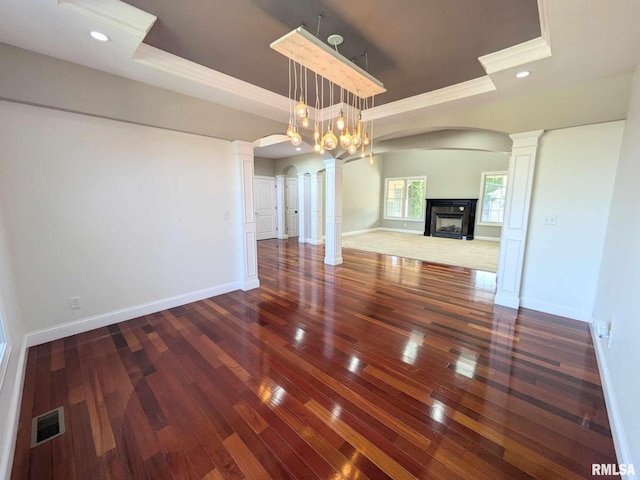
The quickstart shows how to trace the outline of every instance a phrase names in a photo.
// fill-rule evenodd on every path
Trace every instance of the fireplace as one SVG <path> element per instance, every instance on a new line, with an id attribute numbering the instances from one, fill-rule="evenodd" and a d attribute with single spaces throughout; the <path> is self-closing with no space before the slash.
<path id="1" fill-rule="evenodd" d="M 475 215 L 477 199 L 427 199 L 425 230 L 424 235 L 430 236 L 470 240 L 474 239 Z"/>
<path id="2" fill-rule="evenodd" d="M 464 218 L 464 214 L 438 213 L 436 211 L 436 226 L 434 234 L 439 234 L 443 236 L 453 236 L 457 238 L 462 232 Z"/>

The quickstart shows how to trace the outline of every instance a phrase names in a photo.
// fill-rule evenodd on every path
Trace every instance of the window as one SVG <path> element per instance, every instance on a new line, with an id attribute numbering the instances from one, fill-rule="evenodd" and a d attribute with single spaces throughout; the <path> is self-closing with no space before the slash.
<path id="1" fill-rule="evenodd" d="M 3 329 L 3 321 L 1 311 L 0 314 L 0 389 L 1 389 L 8 364 L 9 356 L 9 350 L 8 345 L 5 340 Z"/>
<path id="2" fill-rule="evenodd" d="M 417 221 L 422 221 L 424 218 L 425 198 L 426 176 L 421 177 L 389 178 L 385 180 L 385 206 L 384 219 L 390 219 Z"/>
<path id="3" fill-rule="evenodd" d="M 482 172 L 481 176 L 480 195 L 480 213 L 478 225 L 502 225 L 504 213 L 506 197 L 507 179 L 507 171 L 497 171 L 495 172 Z"/>

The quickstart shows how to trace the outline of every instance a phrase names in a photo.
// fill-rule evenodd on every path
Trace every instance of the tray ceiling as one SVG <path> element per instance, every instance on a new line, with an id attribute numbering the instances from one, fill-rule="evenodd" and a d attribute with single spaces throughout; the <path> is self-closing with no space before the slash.
<path id="1" fill-rule="evenodd" d="M 205 2 L 201 0 L 126 0 L 130 4 L 158 17 L 145 40 L 147 44 L 207 67 L 283 95 L 287 95 L 287 59 L 269 48 L 270 43 L 302 24 L 310 33 L 317 34 L 318 14 L 323 14 L 318 37 L 325 42 L 330 34 L 339 33 L 345 40 L 338 50 L 346 57 L 353 59 L 364 69 L 365 63 L 363 53 L 367 51 L 369 72 L 384 83 L 388 91 L 376 98 L 376 104 L 382 104 L 453 85 L 486 75 L 478 57 L 539 37 L 541 32 L 536 0 L 494 0 L 488 1 L 466 0 L 412 0 L 373 2 L 364 0 L 337 1 L 331 0 L 215 0 Z"/>

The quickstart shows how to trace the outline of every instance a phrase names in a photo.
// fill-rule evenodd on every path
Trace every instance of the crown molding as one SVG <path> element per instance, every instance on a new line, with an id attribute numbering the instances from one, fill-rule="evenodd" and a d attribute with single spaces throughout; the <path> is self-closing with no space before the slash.
<path id="1" fill-rule="evenodd" d="M 551 56 L 551 50 L 550 46 L 544 38 L 540 37 L 480 57 L 478 59 L 487 73 L 491 74 L 543 59 Z"/>
<path id="2" fill-rule="evenodd" d="M 157 17 L 144 11 L 123 2 L 114 0 L 58 0 L 58 4 L 80 13 L 116 27 L 127 32 L 143 38 L 145 37 L 155 22 Z"/>
<path id="3" fill-rule="evenodd" d="M 485 76 L 470 80 L 446 87 L 392 102 L 363 111 L 363 121 L 374 120 L 401 114 L 411 111 L 425 108 L 489 92 L 496 90 L 496 87 L 490 77 Z"/>
<path id="4" fill-rule="evenodd" d="M 550 31 L 549 12 L 549 0 L 538 0 L 538 6 L 541 36 L 546 42 L 551 47 Z"/>
<path id="5" fill-rule="evenodd" d="M 265 107 L 271 111 L 283 115 L 283 121 L 287 121 L 285 116 L 289 114 L 289 101 L 286 97 L 193 62 L 146 44 L 142 43 L 137 50 L 132 59 L 136 63 L 206 86 L 228 95 L 234 96 L 237 103 L 243 104 L 245 110 L 254 113 L 257 107 Z M 226 102 L 229 106 L 233 102 Z"/>
<path id="6" fill-rule="evenodd" d="M 284 122 L 288 117 L 290 110 L 290 100 L 284 96 L 156 48 L 142 42 L 144 38 L 156 20 L 155 16 L 118 0 L 56 0 L 60 5 L 140 37 L 140 43 L 131 59 L 135 64 L 168 74 L 191 83 L 192 87 L 173 88 L 178 91 L 234 108 Z M 480 57 L 479 60 L 488 75 L 365 110 L 361 113 L 364 121 L 386 118 L 494 91 L 496 87 L 489 74 L 551 56 L 549 39 L 548 0 L 537 0 L 540 19 L 541 37 Z M 309 108 L 312 119 L 336 117 L 340 108 L 352 115 L 350 106 L 338 103 L 316 111 L 313 107 Z"/>

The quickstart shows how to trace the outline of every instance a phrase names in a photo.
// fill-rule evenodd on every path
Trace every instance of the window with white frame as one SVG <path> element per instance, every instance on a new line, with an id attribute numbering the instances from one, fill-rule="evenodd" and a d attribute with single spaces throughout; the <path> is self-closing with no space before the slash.
<path id="1" fill-rule="evenodd" d="M 389 178 L 385 179 L 385 203 L 384 218 L 394 220 L 424 221 L 426 176 L 419 176 L 417 177 L 407 177 Z"/>
<path id="2" fill-rule="evenodd" d="M 506 197 L 507 181 L 507 171 L 494 171 L 492 172 L 482 172 L 481 176 L 479 206 L 480 206 L 480 212 L 478 221 L 478 225 L 491 225 L 498 226 L 503 224 Z"/>
<path id="3" fill-rule="evenodd" d="M 4 329 L 2 315 L 0 311 L 0 389 L 2 386 L 3 382 L 6 371 L 8 365 L 9 353 L 9 349 L 4 334 Z"/>

